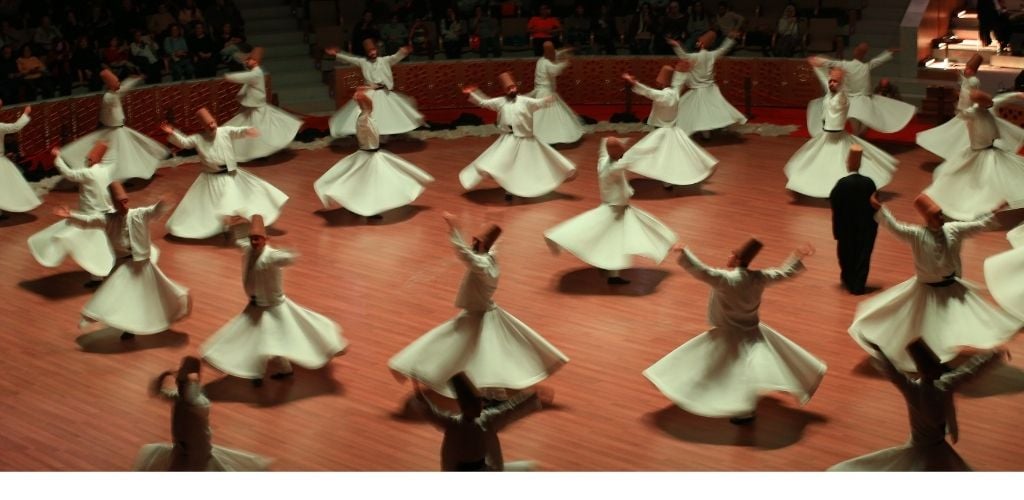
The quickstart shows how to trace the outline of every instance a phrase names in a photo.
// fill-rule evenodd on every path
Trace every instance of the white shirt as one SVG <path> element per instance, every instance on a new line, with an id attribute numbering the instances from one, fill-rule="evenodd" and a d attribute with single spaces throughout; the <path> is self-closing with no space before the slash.
<path id="1" fill-rule="evenodd" d="M 492 297 L 497 288 L 500 270 L 493 254 L 493 245 L 490 252 L 481 254 L 473 251 L 458 231 L 452 230 L 450 234 L 450 240 L 458 256 L 468 268 L 462 282 L 455 302 L 455 306 L 471 312 L 484 312 L 495 307 Z"/>
<path id="2" fill-rule="evenodd" d="M 124 125 L 125 117 L 121 99 L 124 93 L 136 87 L 143 80 L 138 77 L 130 77 L 121 82 L 118 91 L 108 91 L 104 93 L 101 105 L 99 119 L 102 125 L 109 127 L 119 127 Z"/>
<path id="3" fill-rule="evenodd" d="M 1005 93 L 993 97 L 993 105 L 991 109 L 981 107 L 973 103 L 960 111 L 960 115 L 965 121 L 972 150 L 986 149 L 993 146 L 995 140 L 1000 138 L 1000 134 L 997 119 L 992 113 L 1000 106 L 1017 97 L 1017 93 Z"/>
<path id="4" fill-rule="evenodd" d="M 562 55 L 565 51 L 556 51 L 556 62 L 552 62 L 545 57 L 538 59 L 535 70 L 535 88 L 546 88 L 553 92 L 556 90 L 556 82 L 557 76 L 561 74 L 568 65 L 567 61 L 562 60 Z"/>
<path id="5" fill-rule="evenodd" d="M 241 105 L 247 107 L 259 107 L 266 104 L 266 99 L 265 80 L 264 73 L 261 67 L 257 66 L 249 70 L 224 74 L 224 78 L 228 81 L 243 84 L 237 95 Z"/>
<path id="6" fill-rule="evenodd" d="M 211 140 L 206 134 L 196 134 L 185 136 L 175 129 L 169 137 L 170 141 L 180 148 L 189 149 L 196 149 L 201 163 L 210 174 L 224 171 L 223 166 L 228 171 L 233 171 L 237 169 L 237 164 L 232 139 L 246 137 L 247 127 L 218 126 Z"/>
<path id="7" fill-rule="evenodd" d="M 120 258 L 131 256 L 134 261 L 142 261 L 150 259 L 152 255 L 152 242 L 150 236 L 149 223 L 154 217 L 158 217 L 167 211 L 168 207 L 161 201 L 153 205 L 129 209 L 127 213 L 123 215 L 119 212 L 113 212 L 103 215 L 85 215 L 72 213 L 70 217 L 87 224 L 95 224 L 103 226 L 116 256 Z"/>
<path id="8" fill-rule="evenodd" d="M 688 88 L 698 88 L 709 87 L 715 85 L 714 74 L 714 64 L 717 59 L 727 54 L 736 43 L 732 38 L 727 38 L 718 49 L 711 51 L 703 49 L 696 53 L 688 53 L 680 46 L 673 47 L 674 52 L 679 58 L 691 61 L 693 65 L 688 77 L 687 84 Z"/>
<path id="9" fill-rule="evenodd" d="M 533 114 L 538 109 L 551 105 L 554 101 L 547 98 L 541 99 L 525 97 L 519 94 L 514 100 L 510 100 L 506 97 L 489 98 L 477 89 L 470 95 L 469 100 L 478 106 L 498 112 L 497 126 L 502 133 L 511 133 L 517 137 L 526 138 L 533 138 Z"/>
<path id="10" fill-rule="evenodd" d="M 236 245 L 243 250 L 242 264 L 243 282 L 243 287 L 247 296 L 259 307 L 271 307 L 283 303 L 285 298 L 283 290 L 283 267 L 293 264 L 297 254 L 288 250 L 276 249 L 267 244 L 258 256 L 253 256 L 250 242 L 247 234 L 236 239 Z"/>
<path id="11" fill-rule="evenodd" d="M 840 89 L 838 92 L 832 93 L 830 92 L 824 96 L 822 110 L 823 130 L 833 132 L 845 130 L 849 107 L 849 102 L 845 90 Z"/>
<path id="12" fill-rule="evenodd" d="M 0 123 L 0 156 L 5 155 L 4 137 L 5 135 L 18 132 L 28 124 L 30 120 L 29 115 L 24 113 L 13 123 Z"/>
<path id="13" fill-rule="evenodd" d="M 344 52 L 339 51 L 336 55 L 336 60 L 342 61 L 360 67 L 365 83 L 371 86 L 383 86 L 390 90 L 394 88 L 394 82 L 391 67 L 399 62 L 406 57 L 406 53 L 401 50 L 389 56 L 378 57 L 373 61 Z"/>
<path id="14" fill-rule="evenodd" d="M 759 308 L 764 288 L 768 285 L 791 278 L 804 269 L 802 263 L 797 255 L 791 255 L 780 268 L 755 270 L 739 267 L 731 269 L 708 267 L 687 249 L 685 249 L 679 259 L 679 264 L 694 277 L 713 287 L 708 307 L 708 319 L 711 326 L 737 331 L 757 331 L 759 327 Z"/>
<path id="15" fill-rule="evenodd" d="M 84 214 L 91 215 L 108 213 L 114 211 L 108 187 L 111 182 L 112 165 L 105 163 L 99 163 L 87 168 L 73 169 L 66 164 L 62 158 L 58 157 L 55 160 L 55 165 L 64 178 L 79 185 L 79 210 Z"/>
<path id="16" fill-rule="evenodd" d="M 835 61 L 823 59 L 824 66 L 830 68 L 841 68 L 844 72 L 844 81 L 843 85 L 849 96 L 853 97 L 873 95 L 873 89 L 871 81 L 871 70 L 891 60 L 894 54 L 887 50 L 866 63 L 858 60 Z"/>
<path id="17" fill-rule="evenodd" d="M 598 177 L 601 199 L 602 203 L 615 206 L 629 206 L 629 200 L 634 192 L 626 179 L 624 162 L 612 160 L 607 150 L 607 139 L 601 139 L 598 162 Z"/>
<path id="18" fill-rule="evenodd" d="M 685 80 L 685 73 L 674 72 L 671 86 L 660 89 L 654 89 L 638 82 L 631 90 L 636 94 L 646 97 L 652 101 L 652 111 L 646 123 L 652 126 L 661 127 L 670 127 L 674 125 L 678 116 L 678 105 L 681 87 Z"/>
<path id="19" fill-rule="evenodd" d="M 953 276 L 959 277 L 962 269 L 961 265 L 960 252 L 963 239 L 990 227 L 994 220 L 991 213 L 974 221 L 945 223 L 940 230 L 934 231 L 926 227 L 897 221 L 885 206 L 876 212 L 875 219 L 878 223 L 887 226 L 894 235 L 908 243 L 911 247 L 914 258 L 915 273 L 918 281 L 925 283 L 939 283 Z"/>
<path id="20" fill-rule="evenodd" d="M 380 148 L 380 135 L 370 112 L 361 112 L 357 119 L 356 135 L 360 150 L 375 150 Z"/>

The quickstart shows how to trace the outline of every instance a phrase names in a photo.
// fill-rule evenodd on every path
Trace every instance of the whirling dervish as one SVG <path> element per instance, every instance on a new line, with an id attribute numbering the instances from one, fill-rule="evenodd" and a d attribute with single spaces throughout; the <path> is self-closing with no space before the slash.
<path id="1" fill-rule="evenodd" d="M 315 182 L 314 189 L 325 208 L 330 208 L 332 201 L 357 214 L 370 218 L 381 218 L 381 214 L 389 210 L 407 205 L 420 196 L 425 189 L 425 185 L 434 181 L 433 177 L 411 163 L 381 148 L 379 135 L 373 115 L 373 101 L 367 88 L 359 88 L 353 99 L 359 104 L 361 111 L 359 118 L 357 135 L 359 150 L 339 161 Z"/>
<path id="2" fill-rule="evenodd" d="M 995 145 L 1001 141 L 1001 131 L 1013 128 L 1016 134 L 1024 134 L 1024 130 L 1009 123 L 1000 125 L 993 113 L 998 107 L 1011 101 L 1024 99 L 1024 93 L 1008 93 L 993 97 L 983 91 L 975 89 L 971 91 L 972 105 L 960 112 L 971 146 L 954 154 L 934 170 L 932 184 L 924 191 L 942 207 L 945 215 L 961 220 L 971 220 L 985 214 L 994 207 L 1006 203 L 1012 208 L 1024 207 L 1024 159 L 1013 151 L 1009 152 Z"/>
<path id="3" fill-rule="evenodd" d="M 457 373 L 464 372 L 468 379 L 490 399 L 508 399 L 506 390 L 523 390 L 540 383 L 568 362 L 568 358 L 534 330 L 496 304 L 493 300 L 500 274 L 493 247 L 502 229 L 495 224 L 486 224 L 472 238 L 471 244 L 465 241 L 457 218 L 448 212 L 443 216 L 449 227 L 451 244 L 467 269 L 454 304 L 463 310 L 455 317 L 419 337 L 389 360 L 388 366 L 397 377 L 413 380 L 446 397 L 455 397 L 448 382 Z"/>
<path id="4" fill-rule="evenodd" d="M 513 195 L 526 198 L 539 197 L 554 191 L 564 182 L 576 178 L 576 167 L 556 150 L 536 138 L 533 133 L 533 114 L 540 108 L 551 105 L 556 101 L 554 96 L 537 99 L 518 95 L 518 86 L 511 74 L 506 72 L 499 75 L 499 81 L 506 95 L 501 97 L 489 98 L 474 85 L 466 86 L 463 91 L 475 105 L 498 112 L 497 124 L 500 134 L 498 139 L 459 174 L 460 183 L 468 191 L 490 176 L 506 191 L 506 200 L 511 200 Z"/>
<path id="5" fill-rule="evenodd" d="M 922 226 L 898 222 L 886 207 L 881 206 L 875 216 L 880 225 L 884 225 L 898 238 L 909 244 L 913 253 L 915 276 L 859 304 L 849 333 L 869 354 L 876 355 L 872 344 L 877 344 L 888 359 L 901 370 L 909 372 L 916 368 L 906 352 L 906 346 L 916 338 L 922 338 L 943 363 L 952 360 L 966 347 L 989 349 L 999 346 L 1011 339 L 1022 326 L 1022 322 L 990 304 L 979 294 L 975 285 L 961 278 L 962 269 L 960 255 L 963 239 L 997 225 L 990 213 L 971 222 L 947 221 L 942 208 L 923 193 L 914 200 L 914 206 L 928 225 Z"/>
<path id="6" fill-rule="evenodd" d="M 549 41 L 543 44 L 544 54 L 536 63 L 534 86 L 534 90 L 525 96 L 541 99 L 554 96 L 554 104 L 538 109 L 533 115 L 533 131 L 536 138 L 546 144 L 575 143 L 585 134 L 580 119 L 575 113 L 562 99 L 558 94 L 556 88 L 557 77 L 569 66 L 568 53 L 573 49 L 566 49 L 556 50 L 554 44 Z"/>
<path id="7" fill-rule="evenodd" d="M 716 60 L 727 55 L 735 43 L 738 33 L 730 33 L 728 38 L 715 50 L 709 50 L 717 40 L 716 31 L 708 31 L 698 38 L 697 46 L 700 50 L 696 53 L 686 53 L 677 40 L 668 40 L 678 58 L 689 60 L 693 64 L 685 84 L 691 90 L 683 95 L 678 105 L 678 118 L 675 125 L 685 131 L 687 135 L 700 131 L 705 138 L 711 137 L 709 132 L 736 124 L 744 124 L 747 120 L 745 116 L 737 110 L 725 99 L 715 81 L 714 68 Z"/>
<path id="8" fill-rule="evenodd" d="M 21 213 L 30 211 L 39 206 L 42 202 L 29 185 L 21 171 L 5 156 L 4 135 L 17 133 L 29 123 L 31 107 L 27 105 L 15 123 L 0 123 L 0 219 L 4 211 Z"/>
<path id="9" fill-rule="evenodd" d="M 730 255 L 726 268 L 713 268 L 704 264 L 687 248 L 677 245 L 680 251 L 679 264 L 695 278 L 708 284 L 712 289 L 708 307 L 708 320 L 712 328 L 685 343 L 642 372 L 669 400 L 690 413 L 711 418 L 729 417 L 732 423 L 741 425 L 753 422 L 759 397 L 770 391 L 789 392 L 805 405 L 817 389 L 826 371 L 826 365 L 795 343 L 760 321 L 759 316 L 762 295 L 766 287 L 790 279 L 804 269 L 802 259 L 814 253 L 811 247 L 798 249 L 778 268 L 751 270 L 748 266 L 764 246 L 758 240 L 752 238 Z"/>
<path id="10" fill-rule="evenodd" d="M 842 70 L 831 69 L 828 76 L 828 93 L 821 105 L 823 133 L 812 138 L 793 155 L 783 169 L 788 180 L 786 188 L 802 195 L 818 198 L 828 198 L 836 182 L 848 174 L 846 166 L 850 147 L 855 144 L 863 148 L 860 173 L 872 179 L 878 189 L 890 183 L 898 162 L 895 158 L 861 138 L 845 131 L 850 104 L 843 86 L 844 74 Z"/>
<path id="11" fill-rule="evenodd" d="M 252 128 L 218 126 L 217 121 L 205 107 L 196 112 L 203 129 L 197 134 L 186 136 L 167 124 L 162 124 L 162 130 L 169 134 L 169 140 L 180 148 L 196 148 L 199 160 L 204 169 L 186 193 L 167 222 L 167 229 L 172 235 L 183 238 L 202 239 L 224 233 L 226 229 L 223 223 L 224 217 L 236 215 L 248 218 L 257 213 L 263 215 L 266 225 L 274 224 L 289 197 L 269 183 L 237 166 L 234 150 L 234 139 L 260 137 L 259 129 Z"/>
<path id="12" fill-rule="evenodd" d="M 624 155 L 627 148 L 626 140 L 614 137 L 601 138 L 598 159 L 598 179 L 601 197 L 601 205 L 562 223 L 545 232 L 544 237 L 552 251 L 557 254 L 561 249 L 567 250 L 588 264 L 606 271 L 608 284 L 626 284 L 630 282 L 619 275 L 620 271 L 631 267 L 633 255 L 643 256 L 659 264 L 666 257 L 677 238 L 674 232 L 654 217 L 630 204 L 630 198 L 633 192 L 625 176 L 627 165 Z"/>
<path id="13" fill-rule="evenodd" d="M 675 126 L 678 120 L 678 107 L 681 91 L 692 64 L 686 60 L 680 60 L 675 67 L 663 65 L 655 81 L 661 89 L 654 89 L 639 82 L 628 72 L 621 76 L 631 86 L 634 93 L 646 97 L 652 101 L 652 108 L 647 124 L 658 128 L 645 136 L 628 150 L 622 158 L 628 171 L 653 179 L 662 181 L 668 190 L 677 185 L 690 185 L 698 183 L 710 176 L 719 161 L 697 144 L 680 128 Z"/>
<path id="14" fill-rule="evenodd" d="M 869 61 L 864 62 L 870 48 L 867 43 L 861 43 L 854 47 L 852 60 L 836 61 L 816 56 L 812 57 L 814 65 L 820 65 L 831 69 L 836 68 L 842 69 L 846 75 L 843 85 L 850 101 L 849 116 L 854 134 L 860 135 L 868 128 L 885 133 L 894 133 L 904 128 L 916 113 L 916 108 L 912 105 L 886 97 L 874 94 L 871 75 L 871 70 L 891 60 L 898 49 L 888 49 Z"/>
<path id="15" fill-rule="evenodd" d="M 83 168 L 87 166 L 84 162 L 88 152 L 99 141 L 106 142 L 109 149 L 104 159 L 113 165 L 112 180 L 123 180 L 133 178 L 149 179 L 153 176 L 162 160 L 170 156 L 169 150 L 156 141 L 127 126 L 122 100 L 125 94 L 142 82 L 142 77 L 131 77 L 122 82 L 108 68 L 100 71 L 100 76 L 106 86 L 107 90 L 102 97 L 99 114 L 100 128 L 62 147 L 63 157 L 71 168 Z"/>
<path id="16" fill-rule="evenodd" d="M 363 45 L 367 58 L 361 57 L 338 50 L 335 46 L 324 51 L 336 59 L 356 66 L 361 69 L 365 85 L 372 89 L 369 93 L 374 103 L 379 133 L 384 136 L 402 134 L 415 130 L 425 124 L 423 116 L 416 108 L 415 103 L 411 98 L 393 90 L 395 86 L 391 67 L 398 63 L 412 52 L 412 48 L 408 46 L 401 47 L 396 53 L 389 56 L 378 57 L 378 50 L 374 40 L 365 39 Z M 354 100 L 350 100 L 331 116 L 329 124 L 331 135 L 336 138 L 357 134 L 357 121 L 361 110 Z"/>
<path id="17" fill-rule="evenodd" d="M 265 50 L 261 47 L 254 47 L 245 60 L 246 71 L 224 74 L 226 81 L 243 84 L 237 96 L 241 106 L 239 113 L 223 125 L 230 127 L 254 128 L 260 131 L 259 137 L 246 137 L 235 139 L 234 144 L 236 162 L 246 162 L 254 159 L 267 157 L 289 146 L 303 124 L 301 119 L 272 105 L 267 103 L 264 72 L 261 65 Z"/>

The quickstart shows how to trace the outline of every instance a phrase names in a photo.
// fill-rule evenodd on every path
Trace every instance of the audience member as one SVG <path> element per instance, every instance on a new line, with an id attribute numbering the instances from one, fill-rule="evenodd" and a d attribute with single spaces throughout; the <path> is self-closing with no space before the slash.
<path id="1" fill-rule="evenodd" d="M 790 3 L 785 8 L 782 15 L 777 23 L 777 27 L 772 40 L 772 54 L 778 57 L 789 57 L 793 56 L 799 46 L 799 24 L 796 15 L 796 4 Z"/>
<path id="2" fill-rule="evenodd" d="M 627 36 L 630 48 L 630 53 L 636 55 L 650 54 L 655 25 L 649 2 L 645 2 L 640 4 L 637 12 L 630 21 L 629 32 Z"/>
<path id="3" fill-rule="evenodd" d="M 130 45 L 130 49 L 133 64 L 140 69 L 145 78 L 145 83 L 160 83 L 162 76 L 163 65 L 161 60 L 158 56 L 159 50 L 157 44 L 153 41 L 152 36 L 139 30 L 133 31 L 133 41 Z"/>
<path id="4" fill-rule="evenodd" d="M 551 41 L 557 48 L 559 45 L 557 38 L 562 33 L 562 26 L 558 18 L 551 16 L 551 10 L 549 4 L 540 4 L 538 11 L 538 15 L 531 17 L 528 22 L 527 26 L 527 30 L 531 37 L 535 56 L 540 57 L 543 53 L 543 46 L 545 42 Z"/>
<path id="5" fill-rule="evenodd" d="M 564 25 L 567 45 L 574 48 L 577 54 L 584 54 L 588 53 L 591 46 L 592 28 L 592 19 L 587 15 L 585 6 L 581 3 L 576 3 L 573 14 L 566 18 Z"/>
<path id="6" fill-rule="evenodd" d="M 169 28 L 169 34 L 164 40 L 164 52 L 169 58 L 169 65 L 173 81 L 178 81 L 186 79 L 190 79 L 194 77 L 194 70 L 188 44 L 182 33 L 182 26 L 175 24 Z"/>
<path id="7" fill-rule="evenodd" d="M 673 54 L 672 48 L 666 43 L 666 38 L 676 40 L 683 40 L 687 39 L 689 24 L 688 16 L 683 12 L 678 1 L 672 1 L 667 4 L 665 15 L 661 19 L 658 31 L 658 35 L 654 40 L 654 52 L 660 55 L 666 55 Z"/>
<path id="8" fill-rule="evenodd" d="M 38 98 L 47 99 L 53 97 L 53 87 L 51 82 L 47 73 L 47 68 L 41 60 L 33 54 L 31 44 L 26 44 L 22 46 L 21 55 L 17 60 L 17 68 L 22 80 L 25 84 L 26 100 L 32 101 Z"/>
<path id="9" fill-rule="evenodd" d="M 443 46 L 446 59 L 457 59 L 461 58 L 463 42 L 463 37 L 465 33 L 465 29 L 463 21 L 459 18 L 455 8 L 450 7 L 446 9 L 445 17 L 441 21 L 440 29 Z"/>
<path id="10" fill-rule="evenodd" d="M 500 25 L 498 20 L 493 16 L 490 8 L 485 8 L 478 6 L 475 13 L 475 18 L 473 24 L 473 31 L 480 39 L 480 44 L 479 53 L 480 57 L 487 57 L 492 54 L 496 57 L 501 57 L 502 53 L 502 49 L 499 37 L 500 35 Z"/>
<path id="11" fill-rule="evenodd" d="M 218 58 L 214 56 L 219 54 L 219 49 L 213 40 L 206 32 L 205 24 L 201 22 L 196 22 L 194 26 L 194 36 L 188 42 L 188 46 L 193 56 L 193 64 L 196 78 L 207 78 L 215 76 L 218 62 Z"/>

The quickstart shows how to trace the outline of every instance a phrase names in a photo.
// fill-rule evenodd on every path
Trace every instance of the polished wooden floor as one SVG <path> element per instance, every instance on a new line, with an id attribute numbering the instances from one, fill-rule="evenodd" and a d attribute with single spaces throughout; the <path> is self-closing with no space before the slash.
<path id="1" fill-rule="evenodd" d="M 556 392 L 555 406 L 517 422 L 502 435 L 506 459 L 536 459 L 544 470 L 823 470 L 836 462 L 904 442 L 909 434 L 904 402 L 893 387 L 871 371 L 864 352 L 845 333 L 858 300 L 839 289 L 827 206 L 797 202 L 786 192 L 782 166 L 804 140 L 787 137 L 716 138 L 705 145 L 722 163 L 703 189 L 669 193 L 653 182 L 637 179 L 634 203 L 666 223 L 707 262 L 723 264 L 728 251 L 752 233 L 768 244 L 757 264 L 775 265 L 800 243 L 811 242 L 819 249 L 801 278 L 767 291 L 761 318 L 822 359 L 830 368 L 814 399 L 804 408 L 782 393 L 763 399 L 756 425 L 744 428 L 687 414 L 671 404 L 640 374 L 647 366 L 706 328 L 707 289 L 670 260 L 658 265 L 646 261 L 625 274 L 634 284 L 610 289 L 600 276 L 570 255 L 551 256 L 540 234 L 546 229 L 599 203 L 594 166 L 598 137 L 590 136 L 563 153 L 581 167 L 580 177 L 546 200 L 506 204 L 496 188 L 464 194 L 457 181 L 458 170 L 488 146 L 494 138 L 394 142 L 385 146 L 428 170 L 438 179 L 414 205 L 388 214 L 374 225 L 343 210 L 322 211 L 311 187 L 316 178 L 355 146 L 344 141 L 329 149 L 287 152 L 250 169 L 292 196 L 273 232 L 272 245 L 297 249 L 302 257 L 285 275 L 290 298 L 339 322 L 352 346 L 323 371 L 300 371 L 292 382 L 268 381 L 261 390 L 207 368 L 204 381 L 214 404 L 212 422 L 215 443 L 274 457 L 274 470 L 437 470 L 441 434 L 407 407 L 412 388 L 393 379 L 386 368 L 387 359 L 416 337 L 457 313 L 452 303 L 463 269 L 448 245 L 441 213 L 449 209 L 471 225 L 489 218 L 505 226 L 499 256 L 503 275 L 496 301 L 567 353 L 572 362 L 544 384 Z M 154 228 L 164 272 L 193 291 L 194 313 L 170 332 L 122 344 L 114 331 L 80 336 L 77 314 L 89 296 L 85 274 L 69 263 L 58 269 L 43 269 L 29 256 L 25 238 L 56 220 L 52 207 L 76 202 L 74 192 L 53 192 L 31 216 L 14 215 L 0 223 L 0 282 L 5 289 L 0 337 L 0 470 L 127 470 L 140 446 L 169 439 L 169 404 L 147 396 L 147 385 L 160 371 L 172 368 L 244 307 L 238 253 L 219 239 L 200 242 L 166 239 L 162 226 Z M 1009 345 L 1016 359 L 990 372 L 957 398 L 961 440 L 955 448 L 977 470 L 1023 470 L 1024 372 L 1017 368 L 1024 353 L 1020 340 Z M 911 146 L 880 143 L 902 161 L 886 197 L 899 218 L 915 220 L 911 199 L 928 184 L 935 157 Z M 878 239 L 869 285 L 886 289 L 913 274 L 909 248 L 884 233 Z M 133 194 L 135 204 L 150 203 L 163 194 L 182 195 L 200 170 L 194 163 L 167 169 Z M 983 234 L 964 245 L 965 277 L 981 282 L 984 257 L 1009 248 L 1001 232 Z"/>

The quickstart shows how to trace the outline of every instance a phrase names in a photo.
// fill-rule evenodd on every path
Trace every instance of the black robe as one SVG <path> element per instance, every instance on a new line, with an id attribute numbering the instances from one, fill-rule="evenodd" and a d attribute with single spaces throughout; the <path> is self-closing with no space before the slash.
<path id="1" fill-rule="evenodd" d="M 855 172 L 839 180 L 831 192 L 829 197 L 833 216 L 833 235 L 837 242 L 837 254 L 841 270 L 841 282 L 853 294 L 863 294 L 869 270 L 871 255 L 877 233 L 877 223 L 874 219 L 875 210 L 871 203 L 871 197 L 876 191 L 876 185 L 870 178 Z"/>

